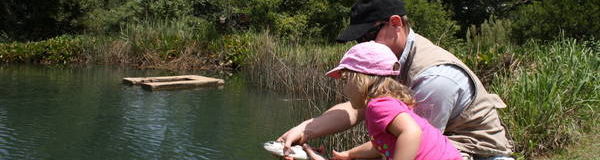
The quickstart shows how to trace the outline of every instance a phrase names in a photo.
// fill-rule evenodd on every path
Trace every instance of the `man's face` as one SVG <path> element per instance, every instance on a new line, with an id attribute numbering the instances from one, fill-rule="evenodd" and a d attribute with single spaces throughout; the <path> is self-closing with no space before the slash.
<path id="1" fill-rule="evenodd" d="M 362 36 L 356 40 L 359 43 L 375 40 L 377 37 L 379 33 L 379 32 L 383 27 L 386 23 L 384 22 L 378 22 L 374 27 L 369 30 Z"/>
<path id="2" fill-rule="evenodd" d="M 406 39 L 408 35 L 407 32 L 404 20 L 398 15 L 394 15 L 389 18 L 384 24 L 378 32 L 376 37 L 375 42 L 383 44 L 389 47 L 396 54 L 399 58 L 404 49 L 406 43 Z"/>

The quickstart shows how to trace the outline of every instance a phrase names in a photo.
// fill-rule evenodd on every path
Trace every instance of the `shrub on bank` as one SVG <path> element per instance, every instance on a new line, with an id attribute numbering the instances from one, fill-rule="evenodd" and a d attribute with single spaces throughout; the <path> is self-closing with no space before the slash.
<path id="1" fill-rule="evenodd" d="M 458 57 L 468 66 L 474 71 L 486 86 L 493 80 L 495 74 L 511 68 L 515 63 L 515 56 L 520 53 L 515 52 L 516 46 L 512 42 L 510 38 L 511 28 L 511 21 L 504 19 L 498 19 L 491 17 L 490 19 L 485 21 L 479 26 L 472 25 L 472 26 L 468 28 L 464 41 L 460 40 L 452 46 L 445 48 Z"/>
<path id="2" fill-rule="evenodd" d="M 221 65 L 231 66 L 232 68 L 237 69 L 243 65 L 247 64 L 246 59 L 255 53 L 252 47 L 257 44 L 257 34 L 249 32 L 244 33 L 225 35 L 220 37 L 210 42 L 208 46 L 208 51 L 219 56 L 220 58 L 224 60 Z"/>
<path id="3" fill-rule="evenodd" d="M 47 40 L 36 42 L 22 42 L 0 43 L 0 61 L 6 63 L 29 63 L 52 64 L 64 64 L 84 61 L 79 56 L 82 52 L 82 41 L 81 37 L 66 35 L 55 37 Z"/>

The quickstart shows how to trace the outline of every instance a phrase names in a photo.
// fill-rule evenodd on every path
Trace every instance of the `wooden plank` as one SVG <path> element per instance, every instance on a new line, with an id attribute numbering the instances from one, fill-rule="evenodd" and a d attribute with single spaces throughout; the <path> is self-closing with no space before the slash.
<path id="1" fill-rule="evenodd" d="M 131 77 L 123 78 L 123 83 L 129 84 L 133 85 L 140 84 L 148 82 L 165 82 L 170 81 L 187 80 L 191 80 L 191 78 L 196 78 L 201 77 L 203 76 L 191 75 L 182 75 L 180 76 L 171 76 L 151 77 Z"/>
<path id="2" fill-rule="evenodd" d="M 123 83 L 134 85 L 141 85 L 145 89 L 153 91 L 156 90 L 163 90 L 180 89 L 202 87 L 209 87 L 220 86 L 224 84 L 224 80 L 215 78 L 201 76 L 195 75 L 185 75 L 181 76 L 175 76 L 153 77 L 143 77 L 139 78 L 137 77 L 133 77 L 123 78 Z"/>

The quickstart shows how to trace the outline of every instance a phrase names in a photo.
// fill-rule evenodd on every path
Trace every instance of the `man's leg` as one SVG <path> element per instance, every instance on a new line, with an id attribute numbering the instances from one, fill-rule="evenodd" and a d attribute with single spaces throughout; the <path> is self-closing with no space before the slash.
<path id="1" fill-rule="evenodd" d="M 483 157 L 479 157 L 475 155 L 467 154 L 469 153 L 460 152 L 461 156 L 462 156 L 463 160 L 515 160 L 514 158 L 507 156 L 499 156 Z"/>

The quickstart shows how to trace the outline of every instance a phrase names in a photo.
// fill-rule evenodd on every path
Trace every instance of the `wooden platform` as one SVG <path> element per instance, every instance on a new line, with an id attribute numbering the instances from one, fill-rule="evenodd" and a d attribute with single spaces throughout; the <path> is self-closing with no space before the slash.
<path id="1" fill-rule="evenodd" d="M 201 76 L 195 75 L 183 75 L 181 76 L 174 76 L 152 77 L 131 77 L 123 78 L 123 83 L 133 85 L 141 85 L 145 89 L 153 91 L 156 90 L 164 90 L 181 89 L 201 87 L 210 87 L 221 86 L 224 84 L 224 80 L 215 78 Z"/>

